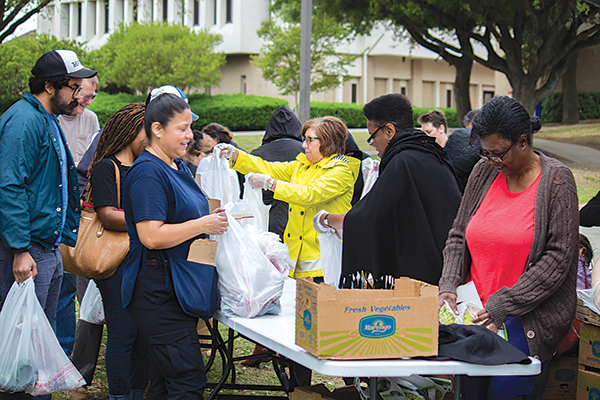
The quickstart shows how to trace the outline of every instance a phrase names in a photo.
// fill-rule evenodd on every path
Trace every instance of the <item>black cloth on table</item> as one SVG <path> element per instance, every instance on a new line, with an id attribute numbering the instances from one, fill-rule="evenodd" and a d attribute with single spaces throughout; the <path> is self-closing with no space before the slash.
<path id="1" fill-rule="evenodd" d="M 442 269 L 442 251 L 460 203 L 461 196 L 453 169 L 447 155 L 434 139 L 415 129 L 399 131 L 385 149 L 380 166 L 379 177 L 370 192 L 349 211 L 344 219 L 341 287 L 351 287 L 353 275 L 358 272 L 372 273 L 374 278 L 390 275 L 394 277 L 406 276 L 437 285 Z"/>
<path id="2" fill-rule="evenodd" d="M 444 149 L 448 155 L 455 170 L 461 192 L 463 192 L 472 169 L 479 160 L 479 154 L 481 147 L 479 140 L 478 140 L 471 145 L 471 130 L 466 128 L 458 128 L 449 136 Z"/>
<path id="3" fill-rule="evenodd" d="M 499 365 L 512 363 L 529 364 L 532 362 L 527 355 L 518 349 L 495 333 L 482 326 L 474 325 L 468 325 L 452 324 L 450 325 L 439 325 L 439 349 L 437 357 L 426 357 L 430 359 L 442 361 L 449 360 L 456 360 L 471 363 L 485 365 Z"/>
<path id="4" fill-rule="evenodd" d="M 251 154 L 270 162 L 281 161 L 293 161 L 299 153 L 303 152 L 301 132 L 302 124 L 290 108 L 286 106 L 281 106 L 272 115 L 264 136 L 262 141 L 262 145 L 251 152 Z M 273 199 L 273 192 L 263 190 L 263 202 L 267 205 L 271 205 L 269 216 L 269 231 L 278 234 L 282 240 L 284 231 L 288 221 L 288 203 L 278 200 Z"/>
<path id="5" fill-rule="evenodd" d="M 600 226 L 600 191 L 595 197 L 588 202 L 580 211 L 580 225 L 585 227 Z"/>

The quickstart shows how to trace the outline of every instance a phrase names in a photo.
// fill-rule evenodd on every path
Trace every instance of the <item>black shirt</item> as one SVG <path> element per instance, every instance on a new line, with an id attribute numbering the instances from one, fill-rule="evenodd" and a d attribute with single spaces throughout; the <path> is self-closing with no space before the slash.
<path id="1" fill-rule="evenodd" d="M 122 165 L 120 161 L 113 155 L 99 161 L 94 167 L 91 174 L 91 181 L 92 199 L 95 207 L 110 206 L 122 209 L 122 202 L 123 192 L 122 188 L 124 179 L 129 167 Z M 121 203 L 121 207 L 119 207 L 119 203 L 117 197 L 117 192 L 115 166 L 113 160 L 118 167 L 120 172 Z"/>

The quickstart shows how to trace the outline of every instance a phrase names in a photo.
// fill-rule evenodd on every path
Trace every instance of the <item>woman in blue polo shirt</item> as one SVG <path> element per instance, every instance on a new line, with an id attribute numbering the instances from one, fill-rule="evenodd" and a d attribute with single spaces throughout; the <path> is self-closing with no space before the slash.
<path id="1" fill-rule="evenodd" d="M 209 214 L 208 202 L 186 165 L 179 157 L 183 156 L 193 137 L 191 126 L 193 115 L 183 93 L 173 86 L 163 86 L 152 91 L 147 101 L 144 125 L 150 143 L 128 172 L 124 187 L 124 206 L 128 231 L 130 238 L 130 251 L 124 270 L 122 287 L 123 303 L 138 326 L 148 336 L 150 361 L 150 385 L 146 399 L 201 399 L 206 380 L 201 351 L 197 337 L 196 328 L 198 318 L 187 314 L 179 303 L 174 289 L 171 268 L 177 268 L 176 260 L 187 259 L 190 243 L 204 234 L 220 235 L 227 229 L 227 219 L 221 209 Z"/>

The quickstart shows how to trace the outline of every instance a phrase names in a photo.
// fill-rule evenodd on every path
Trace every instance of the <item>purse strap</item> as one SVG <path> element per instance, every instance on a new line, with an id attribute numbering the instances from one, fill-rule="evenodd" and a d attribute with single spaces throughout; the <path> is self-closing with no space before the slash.
<path id="1" fill-rule="evenodd" d="M 120 171 L 115 161 L 111 159 L 111 161 L 114 165 L 115 169 L 115 174 L 117 190 L 117 197 L 118 209 L 121 209 L 121 195 L 120 176 Z"/>

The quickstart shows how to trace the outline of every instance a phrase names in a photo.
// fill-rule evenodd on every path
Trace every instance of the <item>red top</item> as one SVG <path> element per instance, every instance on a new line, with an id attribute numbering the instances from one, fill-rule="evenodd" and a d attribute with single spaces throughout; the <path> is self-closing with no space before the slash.
<path id="1" fill-rule="evenodd" d="M 518 193 L 509 192 L 505 175 L 499 174 L 490 187 L 476 212 L 471 219 L 467 227 L 465 235 L 469 251 L 472 258 L 471 277 L 485 306 L 489 296 L 503 287 L 512 287 L 517 281 L 524 271 L 533 240 L 534 231 L 535 203 L 541 172 L 536 181 L 523 191 Z"/>

